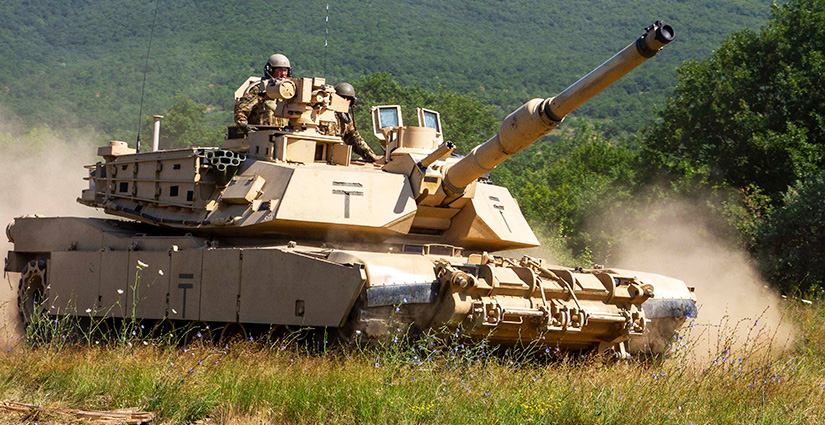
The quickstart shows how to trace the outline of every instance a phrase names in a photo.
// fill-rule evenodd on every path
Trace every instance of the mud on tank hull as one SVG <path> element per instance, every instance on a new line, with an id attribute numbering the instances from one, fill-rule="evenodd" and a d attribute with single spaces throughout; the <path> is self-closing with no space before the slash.
<path id="1" fill-rule="evenodd" d="M 147 321 L 208 324 L 238 328 L 284 326 L 333 328 L 335 335 L 385 338 L 399 328 L 417 331 L 431 329 L 463 332 L 473 338 L 503 345 L 530 344 L 574 350 L 591 349 L 612 350 L 619 355 L 640 352 L 662 352 L 668 339 L 696 310 L 693 292 L 681 281 L 657 275 L 614 269 L 575 269 L 545 265 L 542 260 L 531 258 L 512 259 L 481 254 L 462 256 L 448 246 L 425 246 L 417 253 L 394 253 L 300 245 L 290 241 L 265 246 L 241 241 L 217 241 L 189 234 L 154 236 L 152 227 L 126 221 L 64 217 L 47 218 L 25 217 L 16 219 L 6 232 L 15 244 L 6 261 L 6 272 L 21 273 L 20 305 L 23 316 L 30 315 L 35 298 L 54 316 L 68 315 L 138 319 Z"/>

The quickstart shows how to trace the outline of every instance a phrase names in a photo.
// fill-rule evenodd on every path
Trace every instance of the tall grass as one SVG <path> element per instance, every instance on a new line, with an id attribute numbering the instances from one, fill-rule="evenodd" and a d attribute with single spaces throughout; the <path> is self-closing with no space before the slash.
<path id="1" fill-rule="evenodd" d="M 478 423 L 501 424 L 528 423 L 591 424 L 641 423 L 650 424 L 779 424 L 825 423 L 825 304 L 806 305 L 789 300 L 787 313 L 802 331 L 791 351 L 766 350 L 763 338 L 735 344 L 728 340 L 737 323 L 711 327 L 718 342 L 706 360 L 697 360 L 690 333 L 674 342 L 676 346 L 667 359 L 608 364 L 591 355 L 533 348 L 514 350 L 497 349 L 483 342 L 473 344 L 458 338 L 427 335 L 413 341 L 395 339 L 364 347 L 320 348 L 292 336 L 274 341 L 244 340 L 218 345 L 197 342 L 184 347 L 129 332 L 116 331 L 117 337 L 102 342 L 93 338 L 68 344 L 56 331 L 49 342 L 22 344 L 0 354 L 0 398 L 32 403 L 91 409 L 139 408 L 158 412 L 160 422 L 189 423 L 208 417 L 219 423 Z M 0 416 L 0 421 L 21 419 Z"/>

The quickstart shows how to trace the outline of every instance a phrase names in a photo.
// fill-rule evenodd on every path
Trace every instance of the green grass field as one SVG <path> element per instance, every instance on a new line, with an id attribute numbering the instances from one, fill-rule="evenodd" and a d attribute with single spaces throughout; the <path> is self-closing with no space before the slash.
<path id="1" fill-rule="evenodd" d="M 514 424 L 525 423 L 602 424 L 640 423 L 647 424 L 812 424 L 825 422 L 825 309 L 821 300 L 810 305 L 789 299 L 785 304 L 786 316 L 799 330 L 791 350 L 769 349 L 782 343 L 776 334 L 769 341 L 750 335 L 742 343 L 733 332 L 748 332 L 747 326 L 687 326 L 682 339 L 674 339 L 674 349 L 662 359 L 608 364 L 589 354 L 565 354 L 546 349 L 492 350 L 485 344 L 466 344 L 431 336 L 409 343 L 388 342 L 367 348 L 331 348 L 317 352 L 307 351 L 304 344 L 283 339 L 272 342 L 241 340 L 221 346 L 196 342 L 185 347 L 130 335 L 129 327 L 109 334 L 106 341 L 95 335 L 79 344 L 65 342 L 62 321 L 52 325 L 53 339 L 48 343 L 33 344 L 22 342 L 0 354 L 0 400 L 24 402 L 43 406 L 106 410 L 132 408 L 157 412 L 157 423 L 291 423 L 456 423 Z M 76 419 L 44 411 L 30 414 L 0 412 L 0 423 L 66 423 Z M 699 333 L 715 341 L 709 349 L 696 349 Z"/>

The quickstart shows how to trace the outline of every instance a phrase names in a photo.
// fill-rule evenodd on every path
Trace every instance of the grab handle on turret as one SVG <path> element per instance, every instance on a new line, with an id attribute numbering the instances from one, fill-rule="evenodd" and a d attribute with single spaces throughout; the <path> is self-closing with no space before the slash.
<path id="1" fill-rule="evenodd" d="M 654 55 L 665 45 L 673 40 L 674 32 L 672 27 L 657 20 L 653 25 L 646 27 L 642 36 L 566 89 L 555 97 L 544 99 L 532 99 L 508 116 L 503 122 L 498 133 L 489 140 L 473 149 L 470 154 L 446 169 L 443 180 L 444 190 L 454 196 L 448 196 L 444 203 L 448 203 L 464 192 L 464 188 L 483 175 L 488 173 L 500 163 L 534 143 L 557 127 L 566 115 Z"/>

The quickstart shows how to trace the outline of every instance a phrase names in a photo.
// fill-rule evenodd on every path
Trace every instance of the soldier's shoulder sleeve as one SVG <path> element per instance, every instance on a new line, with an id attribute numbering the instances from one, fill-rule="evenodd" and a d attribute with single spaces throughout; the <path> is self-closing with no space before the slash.
<path id="1" fill-rule="evenodd" d="M 259 102 L 262 89 L 262 83 L 258 83 L 250 86 L 242 97 L 236 102 L 234 110 L 234 118 L 237 125 L 243 125 L 248 123 L 249 114 L 254 106 Z"/>

